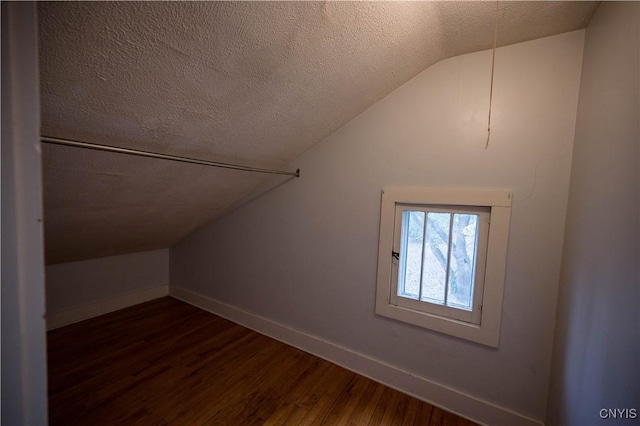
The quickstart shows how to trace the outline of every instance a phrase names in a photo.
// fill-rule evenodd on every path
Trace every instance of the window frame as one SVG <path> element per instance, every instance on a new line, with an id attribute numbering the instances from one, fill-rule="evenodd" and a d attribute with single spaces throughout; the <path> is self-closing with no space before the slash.
<path id="1" fill-rule="evenodd" d="M 398 306 L 428 313 L 474 324 L 480 324 L 481 319 L 482 299 L 486 262 L 490 211 L 487 207 L 467 206 L 457 206 L 396 203 L 393 251 L 400 254 L 398 259 L 392 259 L 392 267 L 390 297 L 389 303 Z M 420 211 L 425 212 L 425 222 L 428 218 L 427 213 L 432 212 L 473 214 L 478 216 L 478 232 L 476 246 L 474 285 L 471 310 L 466 310 L 427 301 L 417 300 L 399 295 L 400 273 L 402 261 L 407 259 L 403 255 L 401 235 L 403 223 L 402 215 L 403 211 Z M 453 242 L 449 241 L 448 246 Z"/>
<path id="2" fill-rule="evenodd" d="M 493 347 L 498 347 L 506 264 L 508 236 L 510 220 L 512 192 L 505 190 L 399 187 L 385 187 L 382 192 L 380 231 L 376 301 L 376 314 Z M 470 208 L 480 210 L 489 208 L 489 216 L 486 249 L 481 294 L 474 298 L 475 314 L 477 318 L 462 318 L 458 315 L 448 315 L 448 310 L 461 311 L 457 308 L 435 309 L 433 303 L 413 300 L 407 304 L 407 299 L 397 296 L 398 279 L 397 275 L 399 262 L 394 260 L 392 252 L 399 252 L 400 230 L 402 218 L 397 218 L 398 212 L 402 210 L 401 206 L 417 207 L 417 210 L 445 209 L 447 211 Z M 479 272 L 477 267 L 476 272 L 476 281 Z M 399 303 L 397 299 L 405 299 Z"/>

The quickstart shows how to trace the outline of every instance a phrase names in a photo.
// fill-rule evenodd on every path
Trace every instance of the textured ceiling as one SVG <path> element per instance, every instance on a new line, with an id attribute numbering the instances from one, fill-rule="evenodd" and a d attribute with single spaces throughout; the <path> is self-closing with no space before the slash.
<path id="1" fill-rule="evenodd" d="M 492 47 L 495 6 L 494 2 L 47 2 L 39 4 L 42 135 L 262 167 L 283 167 L 358 114 L 426 68 L 445 58 Z M 46 263 L 64 262 L 169 246 L 227 210 L 270 176 L 72 148 L 44 145 L 43 154 Z M 499 46 L 584 28 L 599 4 L 594 2 L 499 2 Z"/>

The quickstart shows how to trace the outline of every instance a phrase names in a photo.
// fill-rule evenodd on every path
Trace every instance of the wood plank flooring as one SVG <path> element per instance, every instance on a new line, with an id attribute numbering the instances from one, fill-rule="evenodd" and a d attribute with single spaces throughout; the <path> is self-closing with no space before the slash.
<path id="1" fill-rule="evenodd" d="M 179 301 L 167 297 L 48 332 L 49 417 L 51 425 L 321 425 L 448 425 L 471 426 L 475 424 L 316 357 Z"/>

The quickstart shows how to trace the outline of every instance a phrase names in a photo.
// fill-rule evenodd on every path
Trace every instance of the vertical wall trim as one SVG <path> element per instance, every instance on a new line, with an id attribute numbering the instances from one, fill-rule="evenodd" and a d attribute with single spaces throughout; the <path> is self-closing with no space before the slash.
<path id="1" fill-rule="evenodd" d="M 2 314 L 2 424 L 47 425 L 46 347 L 44 313 L 45 308 L 44 283 L 41 164 L 39 138 L 39 95 L 36 2 L 2 2 L 2 207 Z"/>

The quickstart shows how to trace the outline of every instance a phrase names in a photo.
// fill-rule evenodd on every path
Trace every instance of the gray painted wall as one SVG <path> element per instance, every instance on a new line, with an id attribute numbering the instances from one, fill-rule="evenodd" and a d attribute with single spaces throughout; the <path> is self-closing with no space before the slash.
<path id="1" fill-rule="evenodd" d="M 1 187 L 2 253 L 1 266 L 2 292 L 1 313 L 2 329 L 2 378 L 1 423 L 8 425 L 47 425 L 47 400 L 44 307 L 44 266 L 42 236 L 41 165 L 39 139 L 39 113 L 37 41 L 35 3 L 3 3 L 2 8 L 2 180 Z"/>
<path id="2" fill-rule="evenodd" d="M 602 424 L 638 424 L 640 417 L 640 226 L 640 170 L 639 47 L 640 4 L 636 2 L 603 2 L 587 29 L 576 129 L 559 300 L 549 407 L 549 424 L 567 426 Z M 636 421 L 600 419 L 600 408 L 636 408 Z"/>
<path id="3" fill-rule="evenodd" d="M 46 299 L 47 313 L 51 314 L 83 306 L 159 286 L 169 286 L 169 249 L 156 250 L 94 259 L 83 261 L 65 263 L 46 266 Z"/>
<path id="4" fill-rule="evenodd" d="M 455 389 L 537 419 L 545 418 L 552 343 L 580 75 L 584 31 L 580 31 L 497 49 L 492 134 L 489 148 L 485 150 L 491 55 L 489 51 L 447 59 L 427 69 L 296 160 L 303 177 L 285 183 L 194 234 L 171 249 L 171 283 L 293 327 Z M 374 312 L 381 189 L 387 185 L 505 188 L 514 192 L 500 347 L 493 349 L 376 316 Z"/>

